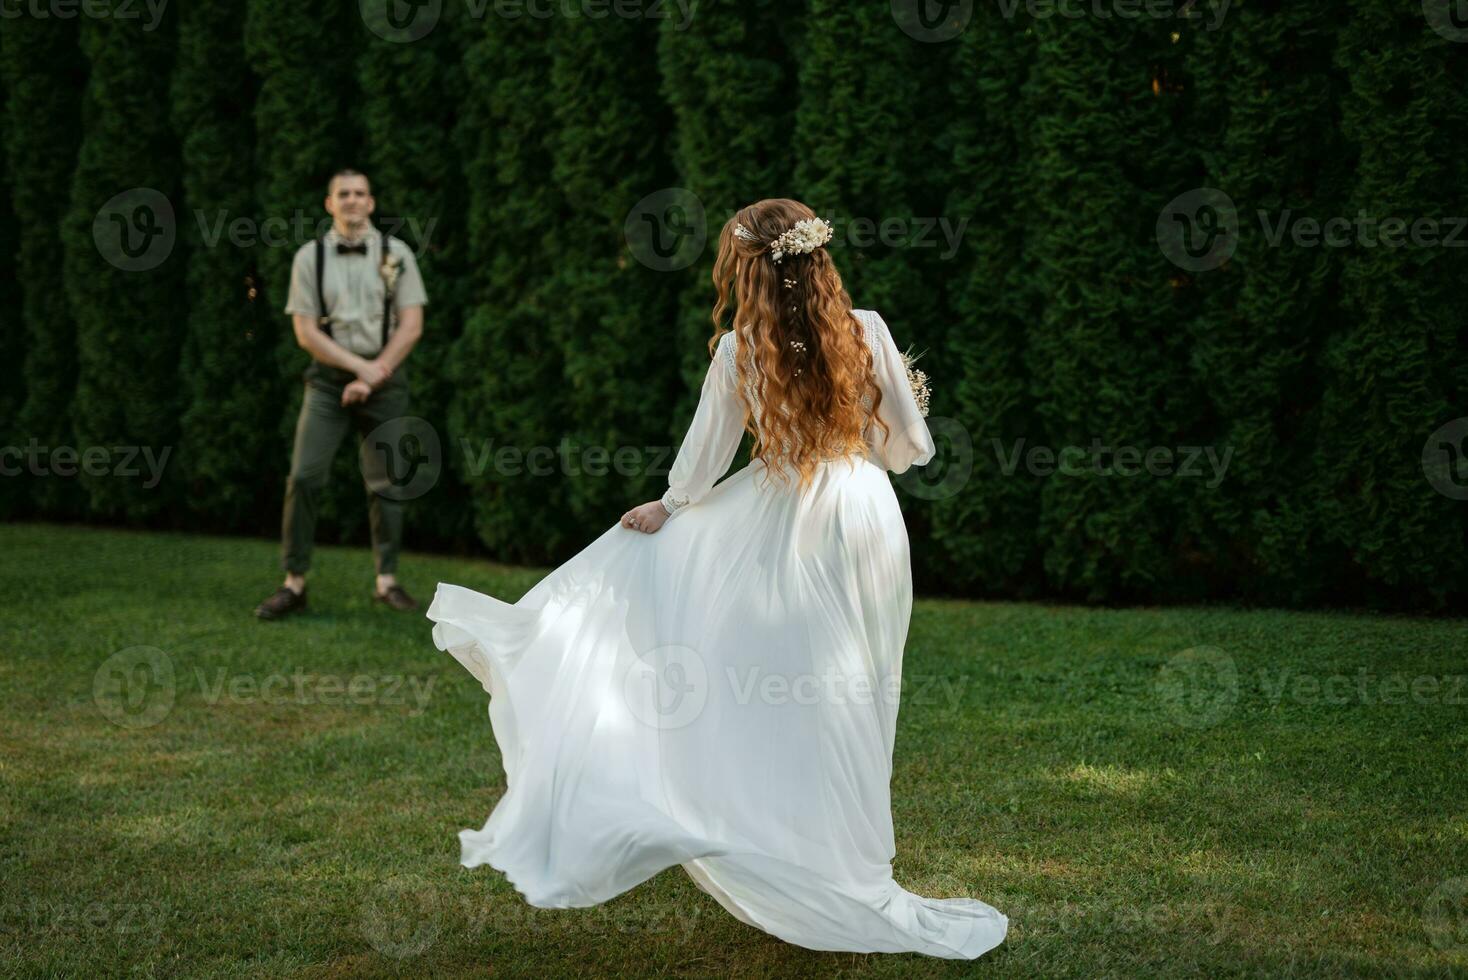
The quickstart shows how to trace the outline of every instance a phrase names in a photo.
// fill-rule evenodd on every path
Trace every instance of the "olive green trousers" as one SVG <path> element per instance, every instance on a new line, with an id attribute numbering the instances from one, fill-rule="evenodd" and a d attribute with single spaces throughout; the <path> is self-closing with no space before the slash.
<path id="1" fill-rule="evenodd" d="M 348 430 L 355 429 L 359 436 L 359 459 L 369 499 L 369 524 L 377 574 L 396 574 L 403 533 L 403 501 L 374 491 L 372 486 L 383 486 L 389 461 L 386 455 L 360 443 L 385 422 L 408 416 L 410 401 L 408 385 L 394 378 L 363 401 L 347 407 L 341 405 L 341 388 L 327 380 L 307 383 L 295 431 L 293 453 L 286 488 L 282 524 L 282 565 L 288 573 L 304 574 L 310 568 L 320 495 L 327 483 L 333 461 Z"/>

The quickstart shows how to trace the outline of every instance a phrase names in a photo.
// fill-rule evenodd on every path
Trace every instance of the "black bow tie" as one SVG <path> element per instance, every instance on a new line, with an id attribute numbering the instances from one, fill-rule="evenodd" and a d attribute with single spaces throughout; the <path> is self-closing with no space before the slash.
<path id="1" fill-rule="evenodd" d="M 349 254 L 359 254 L 365 256 L 368 252 L 368 246 L 365 241 L 355 245 L 342 242 L 337 242 L 336 249 L 338 255 Z"/>

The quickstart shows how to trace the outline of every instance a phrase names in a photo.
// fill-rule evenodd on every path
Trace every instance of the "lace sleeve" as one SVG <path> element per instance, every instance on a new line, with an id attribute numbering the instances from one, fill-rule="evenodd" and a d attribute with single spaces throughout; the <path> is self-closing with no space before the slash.
<path id="1" fill-rule="evenodd" d="M 671 514 L 702 499 L 728 469 L 738 449 L 744 428 L 744 405 L 737 393 L 737 376 L 732 364 L 732 334 L 726 334 L 711 362 L 702 387 L 699 404 L 669 474 L 669 486 L 661 499 L 665 510 Z"/>
<path id="2" fill-rule="evenodd" d="M 908 377 L 907 366 L 884 320 L 875 311 L 855 311 L 867 330 L 868 343 L 872 346 L 876 376 L 883 395 L 879 415 L 889 428 L 886 433 L 873 422 L 868 429 L 868 441 L 877 457 L 890 472 L 901 474 L 912 466 L 928 464 L 935 452 L 935 447 L 920 405 Z"/>

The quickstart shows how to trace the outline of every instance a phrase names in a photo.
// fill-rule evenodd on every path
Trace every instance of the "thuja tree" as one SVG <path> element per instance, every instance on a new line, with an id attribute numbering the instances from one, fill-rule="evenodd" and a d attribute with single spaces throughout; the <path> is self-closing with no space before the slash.
<path id="1" fill-rule="evenodd" d="M 830 248 L 856 306 L 880 311 L 901 348 L 943 350 L 949 333 L 944 300 L 947 282 L 956 270 L 956 219 L 942 213 L 945 201 L 941 175 L 949 165 L 942 146 L 946 120 L 948 65 L 956 46 L 905 33 L 888 4 L 853 4 L 837 0 L 810 0 L 807 29 L 799 50 L 799 103 L 793 148 L 796 154 L 795 194 L 836 226 Z M 934 373 L 933 415 L 950 415 L 954 387 L 939 368 L 944 359 L 929 358 Z M 927 496 L 905 496 L 910 531 L 920 543 L 929 539 Z M 914 548 L 914 570 L 920 582 L 931 582 L 934 563 L 932 550 L 920 544 Z"/>
<path id="2" fill-rule="evenodd" d="M 1318 430 L 1319 350 L 1337 315 L 1331 304 L 1337 263 L 1334 252 L 1288 233 L 1302 222 L 1324 223 L 1340 212 L 1353 155 L 1341 139 L 1333 110 L 1344 86 L 1332 63 L 1341 23 L 1334 4 L 1309 2 L 1298 5 L 1239 5 L 1220 29 L 1194 29 L 1194 64 L 1205 67 L 1190 74 L 1192 136 L 1206 171 L 1199 183 L 1225 192 L 1235 205 L 1236 245 L 1221 265 L 1179 272 L 1180 291 L 1196 295 L 1197 312 L 1189 319 L 1193 365 L 1211 411 L 1210 442 L 1232 456 L 1226 479 L 1210 492 L 1196 495 L 1185 526 L 1211 566 L 1212 592 L 1253 597 L 1317 595 L 1332 573 L 1329 564 L 1312 561 L 1317 501 L 1308 476 Z"/>
<path id="3" fill-rule="evenodd" d="M 81 18 L 81 45 L 90 68 L 83 110 L 83 128 L 63 230 L 65 286 L 76 328 L 78 358 L 74 418 L 77 447 L 82 454 L 105 451 L 117 465 L 85 465 L 79 473 L 92 515 L 140 518 L 155 515 L 176 498 L 176 461 L 167 460 L 177 446 L 179 398 L 176 374 L 183 322 L 182 287 L 183 250 L 177 246 L 177 146 L 167 118 L 168 76 L 174 52 L 174 25 L 171 10 L 155 28 L 124 18 Z M 119 451 L 136 455 L 114 459 Z"/>
<path id="4" fill-rule="evenodd" d="M 187 321 L 178 384 L 184 407 L 178 463 L 187 481 L 187 504 L 205 525 L 261 531 L 278 519 L 278 500 L 261 492 L 261 486 L 276 487 L 282 465 L 278 425 L 282 388 L 274 352 L 279 318 L 260 294 L 254 240 L 236 233 L 258 218 L 254 208 L 253 169 L 254 128 L 250 118 L 257 82 L 248 68 L 239 25 L 245 14 L 246 0 L 222 0 L 218 3 L 191 5 L 180 9 L 177 62 L 172 83 L 172 122 L 181 140 L 183 198 L 190 217 L 180 223 L 180 237 L 187 246 Z"/>
<path id="5" fill-rule="evenodd" d="M 338 0 L 306 5 L 286 0 L 247 0 L 245 28 L 246 57 L 259 82 L 254 108 L 255 188 L 261 235 L 258 251 L 259 287 L 281 384 L 275 427 L 278 465 L 275 486 L 283 486 L 302 389 L 300 378 L 309 361 L 296 342 L 289 318 L 284 312 L 294 251 L 330 226 L 322 207 L 331 173 L 353 164 L 357 143 L 354 76 L 355 50 L 365 32 L 356 4 Z M 365 505 L 356 455 L 342 451 L 334 462 L 330 492 L 323 500 L 318 528 L 322 538 L 365 534 Z"/>
<path id="6" fill-rule="evenodd" d="M 957 40 L 948 89 L 952 156 L 944 171 L 952 190 L 945 213 L 967 218 L 971 232 L 963 237 L 951 291 L 951 326 L 943 349 L 917 363 L 935 376 L 933 384 L 947 387 L 952 421 L 934 417 L 930 424 L 945 451 L 938 471 L 911 486 L 927 486 L 934 497 L 932 543 L 943 556 L 942 578 L 933 585 L 946 591 L 1026 594 L 1042 585 L 1036 529 L 1039 513 L 1039 482 L 1023 465 L 1023 454 L 1046 441 L 1035 406 L 1033 389 L 1041 379 L 1032 378 L 1027 358 L 1028 332 L 1040 299 L 1029 282 L 1022 218 L 1030 204 L 1024 162 L 1028 157 L 1028 119 L 1018 111 L 1023 83 L 1035 57 L 1027 21 L 1002 17 L 998 6 L 982 4 Z"/>
<path id="7" fill-rule="evenodd" d="M 789 196 L 792 166 L 791 139 L 797 102 L 794 59 L 790 47 L 802 20 L 803 4 L 774 0 L 747 3 L 720 0 L 700 5 L 691 23 L 672 18 L 663 21 L 659 49 L 663 93 L 675 120 L 672 151 L 677 167 L 677 184 L 689 197 L 672 192 L 660 204 L 666 208 L 686 207 L 692 201 L 702 213 L 706 245 L 695 261 L 685 267 L 680 255 L 667 265 L 680 284 L 678 342 L 684 387 L 670 422 L 674 440 L 681 436 L 690 420 L 709 361 L 708 341 L 713 331 L 710 316 L 715 296 L 710 277 L 721 225 L 739 208 L 762 198 Z"/>
<path id="8" fill-rule="evenodd" d="M 1465 110 L 1463 55 L 1456 45 L 1423 26 L 1420 10 L 1374 4 L 1357 6 L 1344 30 L 1336 61 L 1348 74 L 1349 91 L 1341 101 L 1342 130 L 1360 154 L 1347 210 L 1357 242 L 1344 251 L 1340 287 L 1340 326 L 1327 346 L 1320 439 L 1316 442 L 1316 498 L 1324 560 L 1338 559 L 1349 587 L 1375 600 L 1428 593 L 1441 602 L 1464 595 L 1468 561 L 1464 548 L 1465 508 L 1452 494 L 1462 490 L 1468 473 L 1424 473 L 1424 452 L 1451 457 L 1466 450 L 1463 428 L 1464 329 L 1462 298 L 1468 285 L 1468 261 L 1462 248 L 1445 247 L 1465 204 L 1461 147 L 1468 120 Z M 1458 418 L 1458 428 L 1441 431 Z"/>
<path id="9" fill-rule="evenodd" d="M 14 214 L 14 270 L 20 292 L 6 319 L 24 330 L 24 356 L 19 371 L 24 383 L 15 387 L 25 397 L 9 418 L 8 439 L 39 446 L 75 445 L 71 408 L 76 379 L 75 326 L 67 302 L 60 226 L 70 198 L 70 182 L 81 131 L 79 113 L 86 71 L 78 44 L 77 21 L 23 17 L 8 21 L 0 37 L 0 66 L 6 88 L 5 112 L 9 202 Z M 27 487 L 33 511 L 53 517 L 74 517 L 81 511 L 81 495 L 74 479 L 29 480 L 24 475 L 4 482 L 14 492 Z"/>
<path id="10" fill-rule="evenodd" d="M 6 365 L 23 364 L 25 345 L 25 326 L 21 312 L 20 289 L 12 263 L 7 262 L 0 270 L 0 357 Z M 11 207 L 11 189 L 12 177 L 7 157 L 9 117 L 0 113 L 0 248 L 5 256 L 14 255 L 18 248 L 18 237 L 14 214 Z M 24 442 L 14 424 L 17 411 L 24 400 L 25 379 L 22 372 L 12 370 L 9 381 L 0 392 L 0 453 L 8 447 L 18 447 Z M 20 478 L 24 473 L 7 451 L 5 459 L 0 460 L 0 518 L 14 517 L 22 506 L 25 483 Z M 8 95 L 4 77 L 0 74 L 0 106 Z"/>
<path id="11" fill-rule="evenodd" d="M 680 387 L 675 331 L 675 280 L 633 251 L 625 234 L 629 215 L 643 198 L 671 184 L 663 138 L 669 123 L 658 93 L 655 22 L 638 18 L 563 18 L 552 22 L 550 87 L 552 178 L 565 196 L 566 212 L 554 236 L 550 287 L 557 303 L 550 323 L 563 359 L 564 424 L 559 428 L 566 442 L 569 512 L 582 536 L 610 526 L 627 507 L 659 496 L 667 484 L 667 411 Z"/>
<path id="12" fill-rule="evenodd" d="M 465 78 L 462 70 L 457 6 L 447 6 L 436 21 L 427 20 L 433 9 L 425 6 L 401 28 L 376 22 L 358 54 L 356 73 L 360 94 L 364 163 L 378 203 L 376 225 L 413 248 L 431 300 L 425 311 L 425 333 L 408 361 L 413 390 L 413 412 L 434 426 L 450 459 L 459 458 L 457 441 L 447 427 L 447 412 L 454 385 L 447 368 L 453 345 L 462 329 L 465 302 L 464 229 L 467 195 L 453 134 L 463 100 Z M 470 508 L 458 465 L 446 466 L 430 497 L 407 512 L 417 540 L 444 543 L 465 540 L 472 526 Z"/>
<path id="13" fill-rule="evenodd" d="M 1175 593 L 1187 581 L 1175 566 L 1176 526 L 1190 493 L 1202 492 L 1202 479 L 1180 475 L 1177 461 L 1154 476 L 1135 453 L 1189 444 L 1198 426 L 1197 396 L 1187 370 L 1186 333 L 1176 327 L 1180 315 L 1174 272 L 1154 239 L 1155 216 L 1188 179 L 1178 130 L 1177 54 L 1169 37 L 1174 25 L 1152 20 L 1117 22 L 1089 18 L 1035 21 L 1036 59 L 1019 111 L 1029 124 L 1032 149 L 1025 170 L 1032 191 L 1024 215 L 1029 286 L 1042 300 L 1026 355 L 1035 408 L 1049 456 L 1034 459 L 1031 469 L 1042 481 L 1039 532 L 1048 584 L 1064 592 L 1093 598 Z"/>
<path id="14" fill-rule="evenodd" d="M 563 360 L 553 329 L 559 308 L 550 286 L 555 254 L 549 244 L 565 213 L 563 197 L 549 175 L 553 163 L 548 143 L 550 58 L 547 48 L 548 22 L 536 17 L 480 24 L 466 46 L 458 146 L 468 193 L 466 262 L 470 288 L 463 329 L 447 366 L 453 389 L 449 417 L 456 444 L 453 455 L 471 495 L 476 532 L 494 557 L 543 563 L 577 544 L 567 506 L 568 482 L 543 448 L 553 446 L 565 415 Z"/>
<path id="15" fill-rule="evenodd" d="M 936 140 L 915 135 L 941 133 L 947 110 L 947 64 L 955 45 L 916 39 L 900 29 L 887 5 L 811 0 L 807 32 L 800 52 L 798 126 L 791 146 L 796 155 L 795 185 L 800 198 L 838 226 L 830 247 L 857 306 L 879 310 L 892 327 L 900 344 L 936 345 L 944 336 L 942 319 L 943 281 L 953 270 L 952 255 L 928 220 L 937 221 L 944 203 L 940 176 L 948 165 Z"/>
<path id="16" fill-rule="evenodd" d="M 246 0 L 245 55 L 259 82 L 253 110 L 257 197 L 260 207 L 262 298 L 276 313 L 284 309 L 294 251 L 330 222 L 321 208 L 330 174 L 350 164 L 356 141 L 351 112 L 353 85 L 351 44 L 323 44 L 325 33 L 335 31 L 356 42 L 362 33 L 354 11 L 342 0 L 331 0 L 308 7 L 285 0 Z M 304 366 L 285 317 L 277 320 L 282 372 L 297 378 Z"/>

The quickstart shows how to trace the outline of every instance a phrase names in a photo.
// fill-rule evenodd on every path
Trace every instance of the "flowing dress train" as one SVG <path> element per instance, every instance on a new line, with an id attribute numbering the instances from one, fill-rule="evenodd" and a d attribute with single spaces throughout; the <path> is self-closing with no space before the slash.
<path id="1" fill-rule="evenodd" d="M 434 638 L 483 684 L 509 787 L 481 830 L 461 831 L 462 864 L 498 868 L 532 906 L 566 908 L 602 903 L 675 864 L 739 920 L 797 945 L 820 950 L 921 953 L 946 958 L 977 958 L 1003 941 L 1009 920 L 990 905 L 971 898 L 929 899 L 904 890 L 892 877 L 894 843 L 889 788 L 902 659 L 912 601 L 908 536 L 889 476 L 930 459 L 935 449 L 888 328 L 875 312 L 856 311 L 874 355 L 889 439 L 871 426 L 867 453 L 823 461 L 804 493 L 774 481 L 758 460 L 714 486 L 738 450 L 745 413 L 737 393 L 736 333 L 723 336 L 662 499 L 673 513 L 654 535 L 615 525 L 513 604 L 450 584 L 440 584 L 430 610 Z"/>

